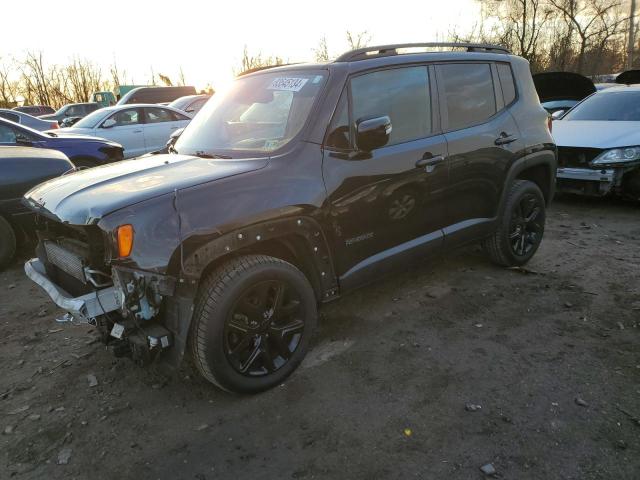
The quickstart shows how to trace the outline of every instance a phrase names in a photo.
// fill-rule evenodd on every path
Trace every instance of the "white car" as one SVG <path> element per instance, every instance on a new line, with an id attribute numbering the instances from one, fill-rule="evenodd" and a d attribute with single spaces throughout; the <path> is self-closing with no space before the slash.
<path id="1" fill-rule="evenodd" d="M 124 148 L 124 158 L 136 157 L 146 153 L 162 149 L 166 144 L 173 131 L 186 127 L 191 120 L 190 114 L 171 107 L 151 104 L 136 104 L 132 105 L 119 105 L 103 108 L 88 115 L 71 127 L 62 129 L 67 134 L 87 135 L 104 138 L 121 144 Z"/>
<path id="2" fill-rule="evenodd" d="M 557 185 L 560 192 L 568 192 L 598 196 L 610 194 L 619 194 L 640 200 L 640 85 L 611 87 L 597 92 L 583 100 L 561 117 L 553 121 L 553 133 L 558 149 Z"/>

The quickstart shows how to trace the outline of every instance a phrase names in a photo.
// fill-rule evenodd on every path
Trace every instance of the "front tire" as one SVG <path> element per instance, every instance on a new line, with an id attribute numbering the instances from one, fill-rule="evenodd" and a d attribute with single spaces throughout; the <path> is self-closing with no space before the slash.
<path id="1" fill-rule="evenodd" d="M 15 233 L 12 227 L 4 217 L 0 216 L 0 270 L 4 269 L 14 257 L 16 250 L 16 238 Z"/>
<path id="2" fill-rule="evenodd" d="M 510 188 L 504 209 L 497 228 L 493 235 L 482 244 L 493 262 L 502 266 L 520 266 L 526 264 L 532 257 L 538 249 L 543 237 L 546 215 L 544 197 L 539 187 L 533 182 L 526 180 L 515 180 Z"/>
<path id="3" fill-rule="evenodd" d="M 274 387 L 286 379 L 297 367 L 305 356 L 317 322 L 317 304 L 314 292 L 305 275 L 294 266 L 280 259 L 263 255 L 247 255 L 230 260 L 211 273 L 203 280 L 198 294 L 191 333 L 191 346 L 193 359 L 200 373 L 209 381 L 225 390 L 240 393 L 255 393 Z"/>

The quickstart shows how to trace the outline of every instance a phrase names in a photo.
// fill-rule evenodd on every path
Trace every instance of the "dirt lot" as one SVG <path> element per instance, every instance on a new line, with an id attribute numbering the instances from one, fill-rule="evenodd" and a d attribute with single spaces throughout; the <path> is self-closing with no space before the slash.
<path id="1" fill-rule="evenodd" d="M 324 307 L 314 349 L 299 371 L 282 386 L 259 396 L 242 397 L 221 393 L 187 369 L 169 378 L 154 370 L 139 368 L 126 359 L 114 359 L 84 326 L 60 325 L 53 321 L 59 315 L 41 291 L 26 279 L 19 264 L 0 275 L 0 469 L 0 478 L 83 479 L 345 478 L 354 479 L 419 478 L 462 479 L 483 478 L 479 467 L 491 462 L 501 479 L 640 479 L 640 423 L 632 417 L 640 418 L 640 236 L 639 207 L 618 202 L 564 199 L 551 206 L 544 245 L 528 267 L 534 274 L 491 266 L 476 248 L 471 248 L 383 281 Z M 99 385 L 90 387 L 89 375 L 94 375 Z M 475 412 L 465 405 L 481 405 Z"/>

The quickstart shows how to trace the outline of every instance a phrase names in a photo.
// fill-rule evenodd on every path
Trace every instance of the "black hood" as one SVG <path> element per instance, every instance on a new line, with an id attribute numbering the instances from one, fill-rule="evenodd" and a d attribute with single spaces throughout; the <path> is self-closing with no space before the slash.
<path id="1" fill-rule="evenodd" d="M 636 84 L 640 83 L 640 70 L 628 70 L 623 72 L 617 76 L 615 82 L 618 84 L 623 84 L 627 85 Z"/>
<path id="2" fill-rule="evenodd" d="M 581 100 L 597 91 L 591 79 L 579 74 L 571 72 L 547 72 L 533 75 L 534 84 L 541 103 L 556 100 Z"/>
<path id="3" fill-rule="evenodd" d="M 268 162 L 268 158 L 235 160 L 214 160 L 182 155 L 153 155 L 114 163 L 100 167 L 83 170 L 42 183 L 25 194 L 23 203 L 42 214 L 67 223 L 79 225 L 96 223 L 104 216 L 119 209 L 168 193 L 263 168 Z"/>

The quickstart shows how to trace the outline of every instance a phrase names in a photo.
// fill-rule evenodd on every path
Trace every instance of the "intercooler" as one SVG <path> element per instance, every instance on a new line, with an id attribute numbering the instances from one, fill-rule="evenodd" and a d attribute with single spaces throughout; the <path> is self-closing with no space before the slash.
<path id="1" fill-rule="evenodd" d="M 80 254 L 62 246 L 52 241 L 48 240 L 44 242 L 44 246 L 48 262 L 55 266 L 61 270 L 84 283 L 87 282 L 84 269 L 85 265 L 83 258 Z"/>

